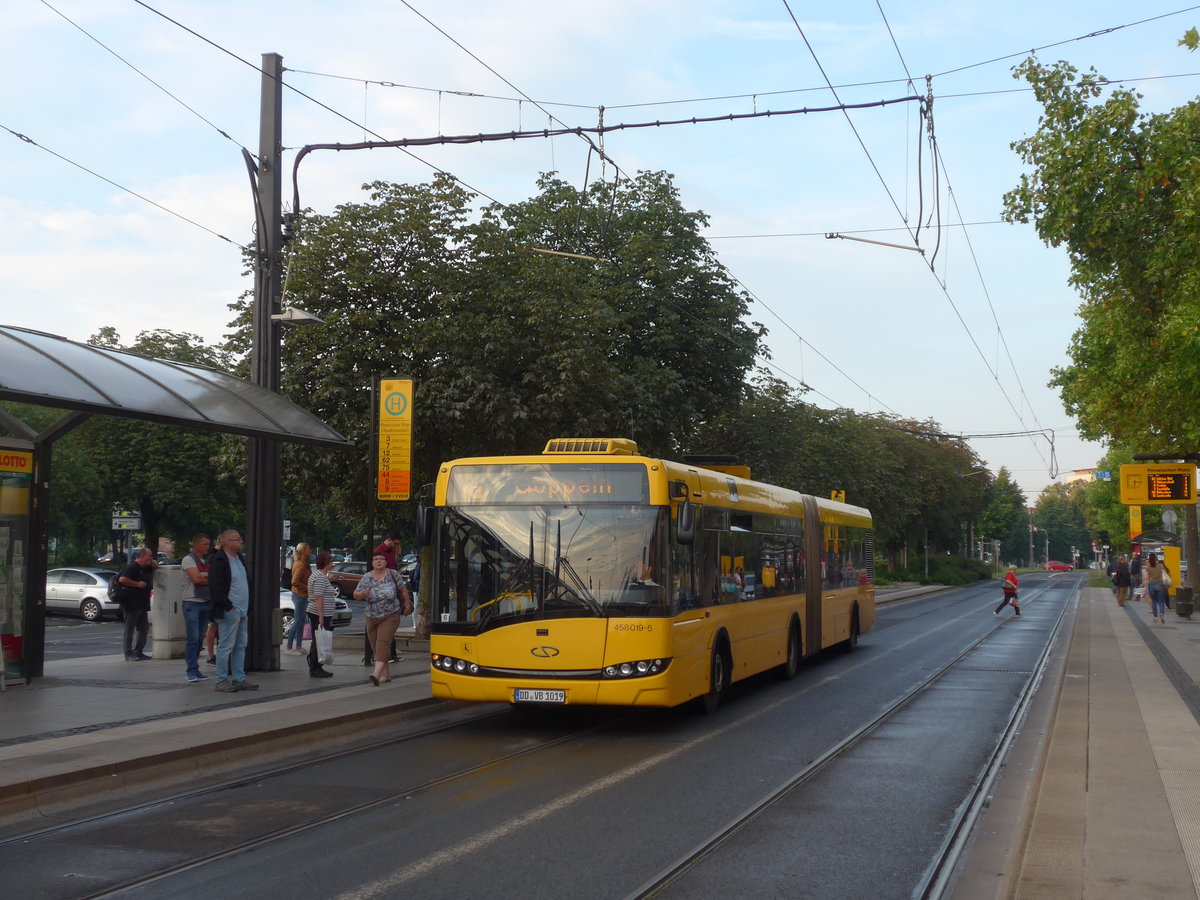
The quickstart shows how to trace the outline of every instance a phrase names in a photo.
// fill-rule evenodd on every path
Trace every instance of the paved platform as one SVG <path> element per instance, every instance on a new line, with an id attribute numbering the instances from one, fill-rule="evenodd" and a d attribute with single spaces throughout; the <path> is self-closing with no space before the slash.
<path id="1" fill-rule="evenodd" d="M 259 690 L 233 693 L 215 692 L 215 666 L 200 663 L 209 681 L 187 683 L 183 659 L 154 659 L 133 663 L 113 654 L 46 662 L 44 678 L 12 684 L 0 696 L 0 829 L 41 817 L 56 821 L 60 810 L 77 805 L 83 799 L 109 803 L 144 792 L 164 782 L 218 776 L 222 770 L 291 755 L 302 756 L 332 743 L 348 741 L 395 718 L 435 704 L 430 692 L 428 643 L 398 632 L 397 646 L 403 660 L 391 664 L 392 681 L 376 687 L 367 680 L 372 667 L 363 666 L 363 635 L 335 634 L 335 658 L 330 679 L 309 678 L 305 657 L 283 655 L 279 671 L 247 673 Z"/>
<path id="2" fill-rule="evenodd" d="M 974 847 L 956 895 L 964 897 L 1197 897 L 1200 869 L 1200 614 L 1188 622 L 1170 611 L 1165 625 L 1152 624 L 1145 603 L 1118 608 L 1110 590 L 1090 587 L 1082 593 L 1066 656 L 1041 693 L 1044 717 L 1031 716 L 998 789 L 983 845 Z M 224 767 L 293 754 L 300 758 L 329 739 L 348 740 L 372 728 L 439 708 L 430 695 L 427 644 L 399 634 L 403 662 L 393 664 L 393 682 L 375 688 L 367 681 L 360 636 L 339 635 L 334 679 L 309 679 L 304 658 L 284 655 L 281 671 L 250 674 L 259 691 L 228 694 L 213 691 L 215 680 L 189 685 L 180 659 L 130 663 L 114 655 L 48 662 L 45 677 L 0 693 L 0 832 L 58 821 L 82 796 L 117 803 L 166 780 L 217 778 Z M 880 602 L 899 602 L 937 589 L 906 585 L 880 590 Z M 979 613 L 990 618 L 990 601 Z"/>
<path id="3" fill-rule="evenodd" d="M 1147 603 L 1128 603 L 1121 609 L 1108 588 L 1084 588 L 1064 656 L 1040 693 L 1008 758 L 957 884 L 956 897 L 1032 900 L 1070 898 L 1197 898 L 1200 887 L 1200 651 L 1200 614 L 1187 621 L 1168 610 L 1166 624 L 1153 624 Z"/>

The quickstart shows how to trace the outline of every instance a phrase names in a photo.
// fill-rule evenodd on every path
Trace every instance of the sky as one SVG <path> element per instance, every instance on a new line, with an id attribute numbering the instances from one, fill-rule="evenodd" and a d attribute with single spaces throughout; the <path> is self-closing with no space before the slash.
<path id="1" fill-rule="evenodd" d="M 292 0 L 145 0 L 0 0 L 0 323 L 86 340 L 108 324 L 128 343 L 147 328 L 186 331 L 217 343 L 228 330 L 230 304 L 249 288 L 240 247 L 253 242 L 253 208 L 243 147 L 257 153 L 263 53 L 279 53 L 285 68 L 283 134 L 286 183 L 300 146 L 582 126 L 611 125 L 810 109 L 807 113 L 609 132 L 601 162 L 578 137 L 306 155 L 299 171 L 301 205 L 322 214 L 364 200 L 367 182 L 424 183 L 438 171 L 451 172 L 485 201 L 518 202 L 535 194 L 538 175 L 552 170 L 575 185 L 656 169 L 672 173 L 684 206 L 708 215 L 707 235 L 723 264 L 751 295 L 751 318 L 768 328 L 769 368 L 816 404 L 929 421 L 966 440 L 993 473 L 1006 466 L 1032 503 L 1045 487 L 1098 462 L 1105 448 L 1081 439 L 1048 381 L 1053 367 L 1066 365 L 1079 305 L 1063 250 L 1044 247 L 1031 226 L 1002 223 L 1003 194 L 1016 185 L 1023 167 L 1009 145 L 1035 130 L 1040 108 L 1011 69 L 1034 49 L 1045 64 L 1064 59 L 1139 91 L 1149 113 L 1189 103 L 1200 84 L 1200 59 L 1176 44 L 1200 18 L 1200 6 L 1090 2 L 849 0 L 834 5 L 785 0 Z M 915 96 L 930 93 L 940 163 L 932 167 Z M 827 107 L 898 101 L 844 112 Z"/>

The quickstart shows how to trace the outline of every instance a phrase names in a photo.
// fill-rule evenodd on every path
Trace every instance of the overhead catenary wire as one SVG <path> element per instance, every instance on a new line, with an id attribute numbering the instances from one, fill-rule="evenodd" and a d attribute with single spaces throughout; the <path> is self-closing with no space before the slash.
<path id="1" fill-rule="evenodd" d="M 937 277 L 934 263 L 937 253 L 936 246 L 934 253 L 926 262 L 938 285 L 984 366 L 996 384 L 1000 392 L 1020 422 L 1024 423 L 1023 416 L 1000 380 L 997 372 L 989 362 L 962 313 L 948 289 L 947 284 Z M 905 215 L 898 205 L 892 193 L 865 144 L 847 113 L 846 118 L 853 132 L 881 183 L 888 197 L 913 239 L 914 243 L 918 243 L 917 236 L 908 225 Z M 815 51 L 790 6 L 788 0 L 781 0 L 822 76 L 829 85 L 834 97 L 840 101 L 840 97 L 833 88 L 831 80 L 818 59 Z M 933 156 L 932 164 L 935 180 L 942 171 L 938 158 L 936 136 L 932 127 L 931 109 L 932 103 L 932 94 L 931 79 L 927 78 L 927 82 L 930 86 L 930 99 L 923 108 L 929 123 L 929 140 Z M 930 215 L 938 215 L 937 241 L 940 248 L 941 236 L 941 205 L 938 199 L 940 193 L 935 182 L 934 195 L 934 207 Z M 1056 466 L 1053 460 L 1053 443 L 1051 439 L 1051 461 L 1047 464 L 1051 477 L 1057 477 Z M 1022 395 L 1028 403 L 1022 384 L 1021 389 Z"/>
<path id="2" fill-rule="evenodd" d="M 508 132 L 495 135 L 466 135 L 455 137 L 441 136 L 392 142 L 359 142 L 352 144 L 307 145 L 298 152 L 293 168 L 294 209 L 301 210 L 298 189 L 298 167 L 304 155 L 318 149 L 343 150 L 435 145 L 446 143 L 473 143 L 482 140 L 511 140 L 527 137 L 550 138 L 557 135 L 574 134 L 583 136 L 634 127 L 660 127 L 666 125 L 700 123 L 796 114 L 819 111 L 837 111 L 837 106 L 825 110 L 769 111 L 709 117 L 695 117 L 691 119 L 668 122 L 659 121 L 629 125 L 604 126 L 602 116 L 599 125 L 590 127 L 566 127 L 558 129 L 543 129 L 531 132 Z M 404 0 L 410 9 L 474 59 L 544 112 L 550 121 L 559 121 L 498 72 Z M 620 166 L 605 153 L 603 147 L 588 138 L 589 154 L 594 151 L 602 161 L 613 163 L 618 182 L 622 174 Z M 862 104 L 865 108 L 892 103 L 921 101 L 919 96 Z M 680 308 L 682 312 L 726 339 L 732 340 L 712 325 L 698 319 L 687 310 Z M 797 383 L 834 402 L 831 398 L 792 376 L 787 375 Z M 781 370 L 768 362 L 771 367 Z M 864 390 L 868 397 L 873 396 Z"/>
<path id="3" fill-rule="evenodd" d="M 517 103 L 534 102 L 541 105 L 581 109 L 596 109 L 598 105 L 541 99 L 534 101 L 527 97 L 515 98 L 474 91 L 404 84 L 393 81 L 298 69 L 290 71 L 315 77 L 353 81 L 390 88 L 454 95 L 464 97 Z M 945 70 L 932 76 L 936 78 L 1024 56 L 1071 43 L 1100 38 L 1127 29 L 1199 10 L 1200 6 L 1190 6 L 1178 10 L 1089 32 L 1084 34 Z M 757 98 L 829 90 L 826 85 L 735 93 L 698 97 L 636 102 L 621 104 L 605 103 L 607 110 L 613 110 L 737 100 L 753 100 Z M 839 90 L 912 83 L 912 77 L 905 65 L 906 77 L 902 78 L 840 83 L 834 86 Z M 939 94 L 941 100 L 960 97 L 984 96 L 996 93 L 1028 92 L 1031 88 L 1014 88 L 1006 90 Z M 1183 77 L 1197 77 L 1200 73 L 1187 73 L 1177 75 L 1139 76 L 1109 80 L 1115 83 Z M 880 6 L 880 11 L 898 54 L 898 44 Z"/>
<path id="4" fill-rule="evenodd" d="M 608 125 L 578 126 L 521 131 L 456 135 L 439 135 L 427 137 L 345 143 L 326 143 L 306 145 L 300 148 L 293 163 L 294 208 L 300 210 L 298 172 L 300 163 L 309 153 L 319 150 L 347 151 L 448 145 L 512 141 L 526 139 L 545 139 L 567 135 L 603 135 L 610 132 L 636 129 L 705 124 L 752 119 L 789 116 L 881 107 L 902 103 L 921 102 L 923 97 L 912 95 L 903 97 L 853 104 L 839 104 L 822 107 L 808 107 L 786 110 L 769 110 L 751 113 L 730 113 L 713 116 Z M 609 158 L 589 140 L 592 150 L 602 159 Z"/>
<path id="5" fill-rule="evenodd" d="M 337 111 L 333 110 L 329 107 L 324 105 L 325 104 L 320 104 L 320 101 L 318 101 L 314 100 L 315 99 L 310 97 L 307 99 L 313 100 L 318 103 L 320 105 L 325 106 L 326 109 L 330 109 L 331 111 L 335 112 Z M 141 5 L 147 8 L 148 9 L 152 9 L 148 5 L 144 3 L 140 3 L 140 0 L 139 1 L 140 5 Z M 245 63 L 248 65 L 257 70 L 258 70 L 258 67 L 250 63 Z M 481 191 L 476 191 L 482 196 L 488 196 L 485 192 Z M 308 97 L 301 91 L 297 91 L 295 92 L 299 94 L 302 96 Z M 210 41 L 208 42 L 211 43 L 216 47 L 223 50 L 225 48 L 221 48 L 216 44 Z M 290 85 L 288 85 L 289 89 L 296 90 Z M 435 166 L 430 166 L 433 168 L 437 169 L 437 167 Z M 349 120 L 347 116 L 342 118 L 347 118 L 347 120 Z M 430 165 L 429 163 L 425 163 L 426 165 Z M 197 34 L 198 37 L 203 37 L 201 36 Z M 190 31 L 192 30 L 190 29 L 186 29 Z M 197 33 L 193 32 L 191 33 L 195 34 Z M 438 171 L 443 171 L 439 169 L 438 169 Z M 227 240 L 229 239 L 225 238 L 223 239 Z M 844 375 L 846 373 L 840 373 Z M 141 195 L 137 195 L 135 196 L 139 196 Z M 153 11 L 157 12 L 156 10 Z M 241 61 L 245 62 L 244 60 Z M 236 55 L 235 58 L 237 58 Z M 422 162 L 424 162 L 423 159 Z M 234 54 L 229 54 L 232 55 Z M 533 101 L 528 101 L 531 102 Z M 449 174 L 451 173 L 446 173 Z"/>
<path id="6" fill-rule="evenodd" d="M 40 0 L 44 5 L 102 48 L 189 112 L 209 126 L 221 136 L 241 147 L 245 146 L 229 135 L 227 131 L 221 128 L 125 58 L 62 12 L 45 0 Z"/>
<path id="7" fill-rule="evenodd" d="M 231 51 L 146 3 L 142 0 L 133 0 L 139 5 L 245 65 L 268 77 L 272 77 L 270 73 L 265 72 L 262 67 L 238 56 Z M 283 80 L 282 86 L 345 121 L 364 131 L 382 139 L 381 135 L 343 113 Z M 484 190 L 475 187 L 457 176 L 425 160 L 403 147 L 403 151 L 416 161 L 438 173 L 451 177 L 477 194 L 495 202 L 500 203 Z"/>
<path id="8" fill-rule="evenodd" d="M 39 143 L 26 135 L 0 124 L 0 129 L 5 131 L 24 142 L 41 150 L 78 169 L 186 223 L 196 227 L 226 242 L 245 250 L 249 248 L 208 227 L 141 194 Z"/>

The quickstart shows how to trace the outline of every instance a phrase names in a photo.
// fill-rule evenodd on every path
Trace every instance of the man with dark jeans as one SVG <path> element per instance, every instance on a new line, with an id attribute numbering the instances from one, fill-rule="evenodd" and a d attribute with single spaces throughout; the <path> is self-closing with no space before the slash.
<path id="1" fill-rule="evenodd" d="M 119 598 L 124 617 L 123 644 L 125 659 L 129 661 L 141 661 L 151 659 L 144 652 L 149 630 L 150 595 L 152 591 L 153 571 L 156 566 L 154 555 L 149 548 L 143 548 L 138 551 L 134 562 L 125 567 L 117 576 L 122 592 Z"/>
<path id="2" fill-rule="evenodd" d="M 230 528 L 218 537 L 218 550 L 211 554 L 209 560 L 209 591 L 212 604 L 212 614 L 218 625 L 217 668 L 216 692 L 252 691 L 258 689 L 258 685 L 247 680 L 244 668 L 245 651 L 248 640 L 248 616 L 253 590 L 246 561 L 241 551 L 242 539 L 239 532 Z"/>
<path id="3" fill-rule="evenodd" d="M 192 538 L 192 551 L 181 559 L 182 581 L 182 606 L 186 630 L 185 658 L 186 676 L 189 683 L 196 683 L 208 680 L 208 676 L 199 671 L 199 658 L 201 647 L 209 624 L 211 605 L 209 600 L 207 555 L 212 545 L 208 534 L 198 533 Z"/>

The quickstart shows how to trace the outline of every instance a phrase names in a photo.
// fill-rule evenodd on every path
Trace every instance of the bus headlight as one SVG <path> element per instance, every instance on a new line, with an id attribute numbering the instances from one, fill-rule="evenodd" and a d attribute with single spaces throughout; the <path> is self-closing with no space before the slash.
<path id="1" fill-rule="evenodd" d="M 431 665 L 442 670 L 462 674 L 478 675 L 480 670 L 478 664 L 464 660 L 451 657 L 435 654 L 431 656 Z"/>
<path id="2" fill-rule="evenodd" d="M 638 660 L 605 666 L 602 672 L 604 678 L 624 678 L 656 675 L 666 670 L 671 659 L 657 658 L 658 659 Z"/>

